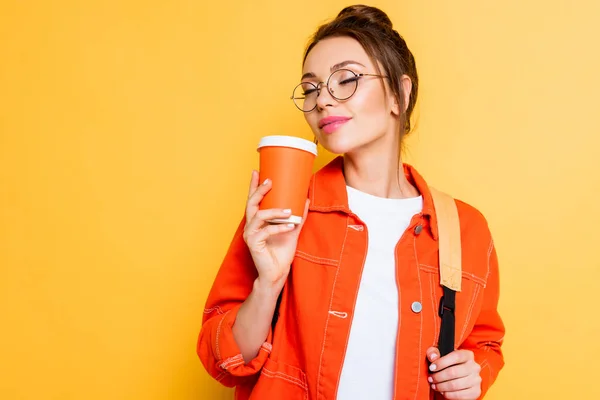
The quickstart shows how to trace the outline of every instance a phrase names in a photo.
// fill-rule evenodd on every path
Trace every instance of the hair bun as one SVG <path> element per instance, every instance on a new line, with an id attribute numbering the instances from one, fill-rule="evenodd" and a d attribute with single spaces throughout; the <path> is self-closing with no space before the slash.
<path id="1" fill-rule="evenodd" d="M 339 19 L 353 18 L 359 21 L 363 21 L 372 24 L 381 26 L 386 28 L 393 29 L 393 25 L 392 22 L 386 13 L 375 7 L 363 5 L 352 5 L 341 10 L 337 17 Z"/>

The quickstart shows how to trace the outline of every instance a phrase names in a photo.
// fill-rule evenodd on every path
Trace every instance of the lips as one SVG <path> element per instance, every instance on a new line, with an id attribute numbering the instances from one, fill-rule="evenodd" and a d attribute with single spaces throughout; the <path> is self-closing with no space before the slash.
<path id="1" fill-rule="evenodd" d="M 319 121 L 319 128 L 326 134 L 332 134 L 345 124 L 345 123 L 351 119 L 350 117 L 334 116 L 330 116 L 325 118 L 324 118 Z"/>
<path id="2" fill-rule="evenodd" d="M 322 129 L 326 126 L 332 124 L 345 122 L 350 119 L 349 117 L 335 116 L 330 116 L 320 120 L 318 125 L 320 129 Z"/>

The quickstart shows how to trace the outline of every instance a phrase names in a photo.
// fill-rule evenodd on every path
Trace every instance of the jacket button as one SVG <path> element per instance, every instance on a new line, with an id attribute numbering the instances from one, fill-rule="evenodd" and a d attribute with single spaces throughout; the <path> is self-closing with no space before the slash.
<path id="1" fill-rule="evenodd" d="M 412 311 L 415 313 L 420 313 L 422 310 L 422 304 L 419 302 L 413 302 L 411 306 Z"/>
<path id="2" fill-rule="evenodd" d="M 420 225 L 418 225 L 414 228 L 414 232 L 417 236 L 418 235 L 422 232 L 423 226 L 419 224 Z"/>

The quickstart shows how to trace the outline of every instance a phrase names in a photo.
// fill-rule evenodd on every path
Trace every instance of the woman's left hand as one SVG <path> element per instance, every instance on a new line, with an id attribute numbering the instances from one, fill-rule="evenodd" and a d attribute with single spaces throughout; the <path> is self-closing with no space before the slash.
<path id="1" fill-rule="evenodd" d="M 431 375 L 428 380 L 432 388 L 440 393 L 447 399 L 476 400 L 481 394 L 481 379 L 480 375 L 481 367 L 474 359 L 474 355 L 472 351 L 466 350 L 456 350 L 445 356 L 440 358 L 439 349 L 432 347 L 427 350 L 427 358 L 432 363 L 430 366 Z"/>

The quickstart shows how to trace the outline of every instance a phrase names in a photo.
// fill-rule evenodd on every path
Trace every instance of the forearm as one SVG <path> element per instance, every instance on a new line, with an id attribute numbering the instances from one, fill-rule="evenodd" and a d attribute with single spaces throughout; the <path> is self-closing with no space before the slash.
<path id="1" fill-rule="evenodd" d="M 252 292 L 240 307 L 235 321 L 232 330 L 234 338 L 242 354 L 244 361 L 247 363 L 256 357 L 261 347 L 264 343 L 269 333 L 278 297 L 281 291 L 281 285 L 264 285 L 257 279 L 254 283 Z"/>

